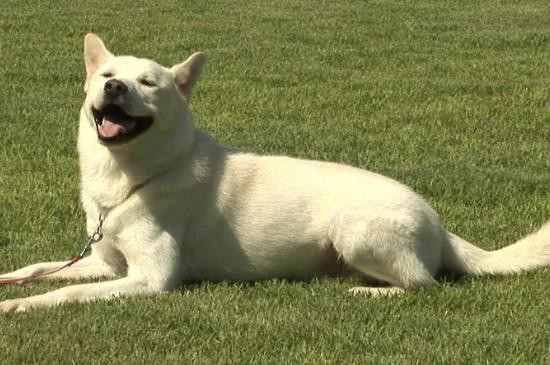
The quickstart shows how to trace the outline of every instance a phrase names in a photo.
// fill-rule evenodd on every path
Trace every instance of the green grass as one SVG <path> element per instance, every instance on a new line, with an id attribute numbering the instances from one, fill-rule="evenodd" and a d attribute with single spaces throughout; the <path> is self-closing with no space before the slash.
<path id="1" fill-rule="evenodd" d="M 34 262 L 67 258 L 75 254 L 84 239 L 84 217 L 78 201 L 79 178 L 75 141 L 84 74 L 82 55 L 83 34 L 96 31 L 115 53 L 150 57 L 168 66 L 180 62 L 196 49 L 208 53 L 210 62 L 191 103 L 199 126 L 212 134 L 220 143 L 266 154 L 280 154 L 344 162 L 389 175 L 415 188 L 436 208 L 447 228 L 489 250 L 509 244 L 550 218 L 550 6 L 547 1 L 257 1 L 57 2 L 4 0 L 0 22 L 0 273 Z M 329 363 L 465 363 L 550 364 L 549 330 L 550 271 L 505 278 L 464 279 L 399 297 L 376 299 L 349 296 L 344 292 L 360 278 L 321 279 L 311 282 L 266 281 L 254 285 L 204 284 L 182 288 L 180 292 L 148 298 L 132 298 L 0 316 L 0 363 L 198 363 L 310 364 Z M 62 286 L 61 281 L 0 288 L 0 300 L 39 293 Z"/>

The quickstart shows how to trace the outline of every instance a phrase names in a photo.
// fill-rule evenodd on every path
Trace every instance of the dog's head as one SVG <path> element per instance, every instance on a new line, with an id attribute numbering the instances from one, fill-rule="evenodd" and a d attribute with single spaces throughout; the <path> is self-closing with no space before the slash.
<path id="1" fill-rule="evenodd" d="M 146 140 L 148 134 L 169 133 L 181 122 L 179 118 L 191 96 L 191 92 L 202 71 L 206 58 L 203 53 L 195 53 L 184 62 L 170 68 L 166 68 L 148 59 L 141 59 L 129 56 L 115 56 L 107 50 L 100 38 L 92 33 L 85 36 L 84 57 L 87 75 L 85 90 L 87 94 L 82 111 L 89 126 L 95 129 L 99 143 L 109 148 L 120 148 L 136 140 Z"/>

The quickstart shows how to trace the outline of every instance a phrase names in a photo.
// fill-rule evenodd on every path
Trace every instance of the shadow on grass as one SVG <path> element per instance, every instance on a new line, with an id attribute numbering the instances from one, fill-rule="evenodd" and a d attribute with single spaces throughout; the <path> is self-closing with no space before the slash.
<path id="1" fill-rule="evenodd" d="M 201 281 L 183 284 L 173 292 L 179 293 L 190 292 L 197 290 L 214 290 L 222 288 L 240 289 L 249 290 L 257 288 L 262 288 L 275 283 L 285 285 L 299 285 L 322 284 L 327 281 L 344 282 L 352 286 L 388 287 L 387 283 L 366 277 L 356 272 L 344 273 L 346 274 L 321 276 L 305 279 L 290 279 L 286 278 L 270 279 L 247 282 L 239 282 L 223 281 L 219 282 L 209 281 Z M 455 273 L 443 271 L 436 276 L 439 286 L 420 288 L 408 291 L 410 293 L 435 290 L 443 290 L 446 288 L 457 288 L 470 286 L 475 282 L 481 282 L 485 281 L 496 280 L 498 277 L 485 276 L 487 277 L 477 277 L 465 275 L 460 275 Z"/>

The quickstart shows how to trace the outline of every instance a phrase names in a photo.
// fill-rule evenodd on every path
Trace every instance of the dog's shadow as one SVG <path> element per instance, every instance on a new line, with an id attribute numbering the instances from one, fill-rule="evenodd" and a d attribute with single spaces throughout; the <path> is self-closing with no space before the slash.
<path id="1" fill-rule="evenodd" d="M 181 285 L 174 291 L 177 293 L 188 293 L 196 291 L 210 290 L 208 288 L 218 288 L 222 287 L 236 289 L 253 289 L 259 286 L 263 286 L 270 282 L 277 282 L 285 284 L 292 284 L 301 283 L 305 284 L 317 282 L 327 279 L 352 281 L 358 284 L 367 285 L 373 287 L 387 287 L 389 284 L 379 280 L 364 276 L 362 273 L 349 269 L 339 274 L 331 275 L 322 275 L 303 279 L 281 278 L 239 282 L 227 281 L 216 282 L 214 281 L 203 281 L 189 282 Z M 469 276 L 454 273 L 443 270 L 436 275 L 440 287 L 447 287 L 460 286 L 468 282 Z"/>

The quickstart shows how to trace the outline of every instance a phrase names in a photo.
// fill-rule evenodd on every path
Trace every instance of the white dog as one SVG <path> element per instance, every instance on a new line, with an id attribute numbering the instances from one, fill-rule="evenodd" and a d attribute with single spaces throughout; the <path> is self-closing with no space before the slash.
<path id="1" fill-rule="evenodd" d="M 85 36 L 86 98 L 80 113 L 78 144 L 82 184 L 81 198 L 87 217 L 87 230 L 91 234 L 98 229 L 98 216 L 102 217 L 102 239 L 92 245 L 92 254 L 49 277 L 58 278 L 110 277 L 108 281 L 68 286 L 45 294 L 0 302 L 0 311 L 19 311 L 38 306 L 50 306 L 66 302 L 107 299 L 122 295 L 149 295 L 174 289 L 185 283 L 200 281 L 250 281 L 274 278 L 304 279 L 351 269 L 389 285 L 385 287 L 359 287 L 350 290 L 375 294 L 387 294 L 438 284 L 434 277 L 441 269 L 469 275 L 512 274 L 550 265 L 550 221 L 535 233 L 510 246 L 489 253 L 442 229 L 434 211 L 413 191 L 392 179 L 356 168 L 338 164 L 240 152 L 217 145 L 204 132 L 195 128 L 187 104 L 205 63 L 205 54 L 196 53 L 180 64 L 167 69 L 150 60 L 111 54 L 96 35 Z M 58 268 L 66 262 L 35 264 L 2 276 L 15 278 L 36 275 Z"/>

